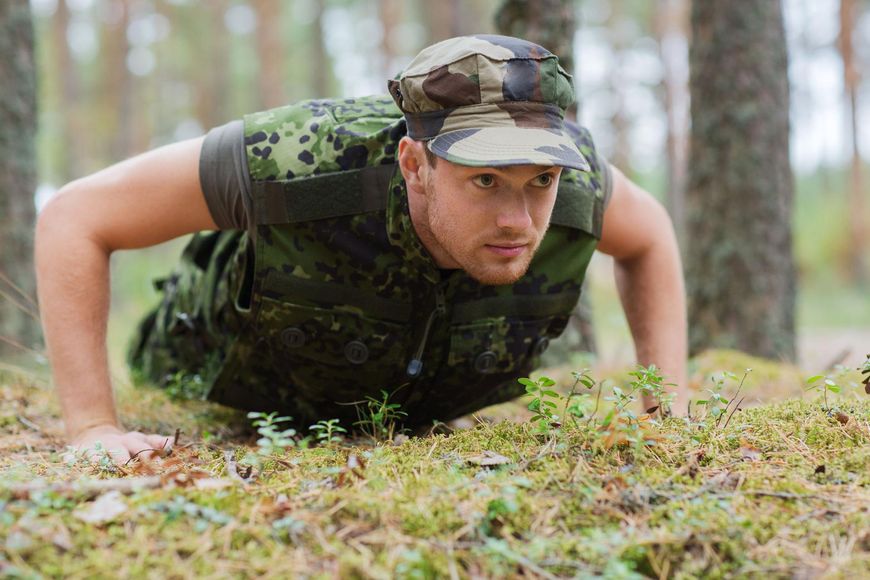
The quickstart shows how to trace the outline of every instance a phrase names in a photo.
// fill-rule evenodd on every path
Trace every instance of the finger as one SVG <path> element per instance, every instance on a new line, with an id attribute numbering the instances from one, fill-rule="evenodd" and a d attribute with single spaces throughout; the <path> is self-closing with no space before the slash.
<path id="1" fill-rule="evenodd" d="M 167 436 L 159 435 L 151 434 L 153 435 L 147 435 L 144 437 L 148 444 L 157 449 L 166 450 L 170 449 L 172 445 L 172 438 Z"/>
<path id="2" fill-rule="evenodd" d="M 127 442 L 127 450 L 129 453 L 129 458 L 144 459 L 152 459 L 159 450 L 151 445 L 151 444 L 140 441 L 134 441 L 132 442 Z"/>
<path id="3" fill-rule="evenodd" d="M 99 450 L 95 449 L 93 446 L 89 446 L 82 451 L 88 458 L 91 463 L 100 464 L 104 458 L 108 455 L 114 464 L 122 464 L 130 459 L 130 454 L 127 449 L 120 447 L 104 447 Z"/>

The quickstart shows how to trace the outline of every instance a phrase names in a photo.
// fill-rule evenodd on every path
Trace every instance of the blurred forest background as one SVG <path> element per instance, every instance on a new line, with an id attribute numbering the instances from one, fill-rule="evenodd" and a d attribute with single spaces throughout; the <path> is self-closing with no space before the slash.
<path id="1" fill-rule="evenodd" d="M 346 97 L 385 92 L 386 83 L 424 46 L 454 35 L 495 31 L 501 0 L 288 0 L 284 2 L 268 0 L 32 0 L 38 96 L 37 169 L 36 205 L 40 208 L 64 183 L 151 148 L 198 135 L 249 112 L 311 97 Z M 795 180 L 793 234 L 798 281 L 797 322 L 800 355 L 806 367 L 856 360 L 870 347 L 870 303 L 868 273 L 870 206 L 867 167 L 870 151 L 870 2 L 863 0 L 783 0 L 790 89 L 790 158 Z M 685 197 L 689 162 L 691 5 L 689 0 L 578 0 L 564 22 L 575 27 L 572 64 L 578 96 L 577 119 L 590 128 L 600 150 L 616 166 L 663 201 L 685 239 Z M 164 273 L 181 246 L 178 241 L 150 250 L 114 255 L 114 289 L 111 343 L 119 354 L 137 319 L 157 298 L 149 280 Z M 606 258 L 597 257 L 591 275 L 591 292 L 600 360 L 607 364 L 625 364 L 633 355 Z M 740 308 L 740 296 L 733 296 L 734 308 Z"/>

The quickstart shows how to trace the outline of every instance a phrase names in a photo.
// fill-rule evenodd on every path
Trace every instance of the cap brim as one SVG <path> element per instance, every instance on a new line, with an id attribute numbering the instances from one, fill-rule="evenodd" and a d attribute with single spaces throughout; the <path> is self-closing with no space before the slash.
<path id="1" fill-rule="evenodd" d="M 521 127 L 488 127 L 473 129 L 460 129 L 440 134 L 428 142 L 428 147 L 434 154 L 451 162 L 466 166 L 487 167 L 496 167 L 518 165 L 562 166 L 583 171 L 590 171 L 590 166 L 570 137 L 560 131 L 552 129 Z"/>

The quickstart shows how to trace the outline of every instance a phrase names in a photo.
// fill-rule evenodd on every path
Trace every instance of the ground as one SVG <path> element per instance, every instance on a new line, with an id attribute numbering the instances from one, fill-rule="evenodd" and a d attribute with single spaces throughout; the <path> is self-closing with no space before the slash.
<path id="1" fill-rule="evenodd" d="M 612 384 L 630 389 L 625 371 L 611 373 L 596 414 L 590 418 L 599 384 L 580 400 L 587 414 L 572 422 L 559 399 L 559 421 L 532 421 L 526 400 L 487 410 L 459 431 L 387 438 L 377 422 L 366 426 L 380 441 L 365 438 L 300 448 L 274 434 L 259 443 L 245 415 L 200 402 L 179 402 L 154 389 L 119 388 L 119 411 L 129 427 L 181 434 L 171 455 L 152 462 L 135 461 L 119 470 L 65 457 L 54 395 L 37 376 L 6 369 L 0 377 L 0 574 L 13 577 L 211 577 L 218 576 L 414 578 L 455 577 L 674 577 L 856 578 L 870 576 L 870 402 L 855 370 L 840 369 L 829 374 L 840 392 L 807 391 L 803 372 L 729 352 L 713 352 L 693 361 L 694 400 L 711 400 L 720 371 L 731 371 L 718 392 L 731 401 L 746 367 L 753 367 L 740 392 L 717 421 L 704 405 L 696 404 L 692 420 L 643 415 L 629 403 L 613 417 Z M 548 370 L 562 395 L 574 384 L 569 367 Z"/>

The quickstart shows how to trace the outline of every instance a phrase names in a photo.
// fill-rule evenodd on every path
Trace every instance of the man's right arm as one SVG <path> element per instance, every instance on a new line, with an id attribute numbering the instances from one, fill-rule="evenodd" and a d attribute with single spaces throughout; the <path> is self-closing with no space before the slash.
<path id="1" fill-rule="evenodd" d="M 199 162 L 203 137 L 163 147 L 130 159 L 67 185 L 44 208 L 38 219 L 35 251 L 39 301 L 44 331 L 69 443 L 79 448 L 88 449 L 98 440 L 121 462 L 141 450 L 163 446 L 167 437 L 122 431 L 115 410 L 106 351 L 106 331 L 109 303 L 109 257 L 114 250 L 148 247 L 188 233 L 217 228 L 202 193 L 199 176 Z"/>

